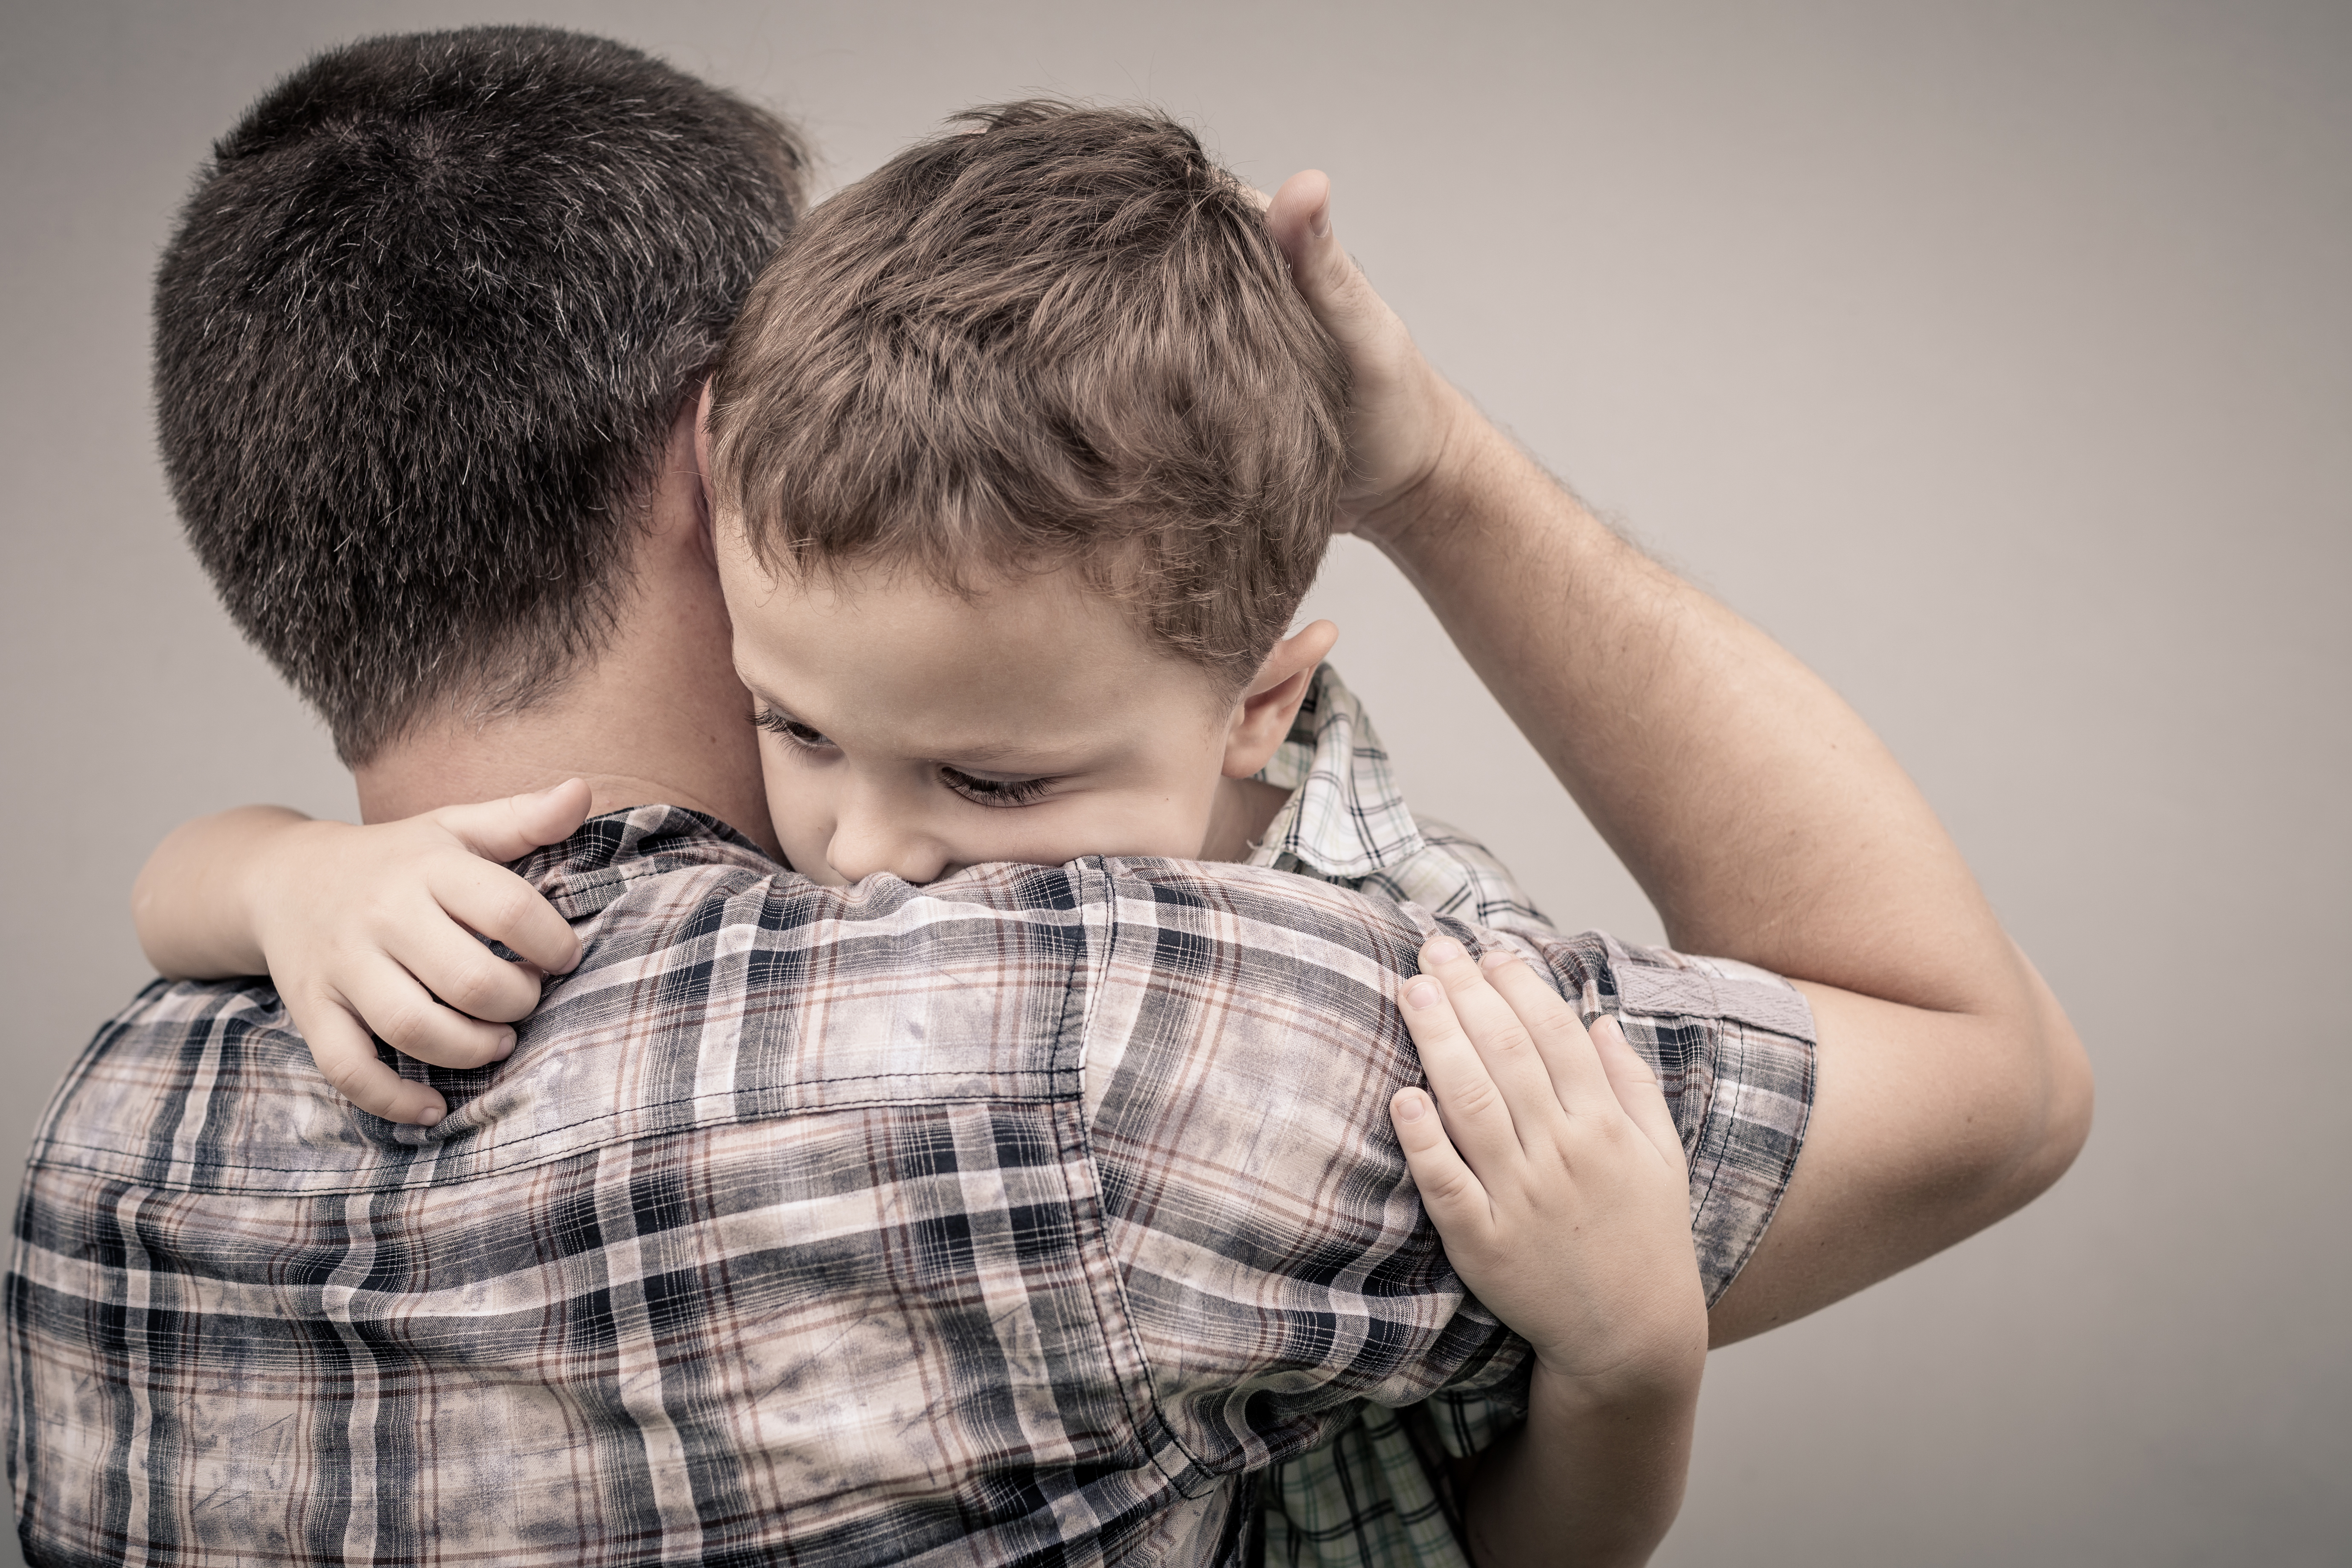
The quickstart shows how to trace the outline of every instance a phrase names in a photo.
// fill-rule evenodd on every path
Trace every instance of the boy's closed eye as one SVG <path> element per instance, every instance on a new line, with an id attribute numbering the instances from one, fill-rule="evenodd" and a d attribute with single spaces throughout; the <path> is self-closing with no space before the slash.
<path id="1" fill-rule="evenodd" d="M 754 722 L 757 727 L 808 750 L 836 750 L 835 743 L 815 728 L 774 709 L 762 707 L 755 715 Z"/>
<path id="2" fill-rule="evenodd" d="M 1050 776 L 1000 776 L 978 773 L 944 763 L 934 765 L 938 781 L 950 791 L 976 805 L 994 808 L 1013 807 L 1033 805 L 1047 796 L 1059 780 Z M 755 714 L 755 725 L 801 750 L 812 752 L 839 752 L 838 745 L 817 729 L 776 709 L 764 706 Z"/>

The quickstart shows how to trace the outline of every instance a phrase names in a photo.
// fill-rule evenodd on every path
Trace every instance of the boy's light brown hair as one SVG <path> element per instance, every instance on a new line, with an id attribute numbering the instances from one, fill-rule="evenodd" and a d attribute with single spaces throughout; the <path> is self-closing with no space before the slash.
<path id="1" fill-rule="evenodd" d="M 1001 574 L 1078 565 L 1092 585 L 1130 603 L 1150 637 L 1237 691 L 1285 632 L 1326 551 L 1345 467 L 1346 369 L 1337 347 L 1299 298 L 1253 195 L 1210 160 L 1191 131 L 1154 112 L 1026 101 L 961 116 L 969 129 L 916 146 L 813 211 L 757 281 L 716 373 L 710 425 L 712 480 L 720 510 L 740 517 L 754 556 L 778 574 L 911 568 L 960 593 Z"/>

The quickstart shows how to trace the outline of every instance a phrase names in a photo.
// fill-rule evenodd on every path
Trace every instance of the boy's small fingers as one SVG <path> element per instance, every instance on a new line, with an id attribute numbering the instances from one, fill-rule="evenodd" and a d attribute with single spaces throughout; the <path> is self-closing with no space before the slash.
<path id="1" fill-rule="evenodd" d="M 1448 1136 L 1475 1169 L 1516 1155 L 1519 1147 L 1510 1110 L 1474 1043 L 1463 1030 L 1444 987 L 1432 975 L 1409 978 L 1402 989 L 1400 1007 L 1418 1050 L 1423 1072 Z"/>
<path id="2" fill-rule="evenodd" d="M 441 808 L 428 815 L 473 853 L 497 862 L 512 861 L 542 846 L 562 841 L 584 821 L 592 803 L 592 790 L 583 779 L 573 778 L 541 790 L 490 801 Z"/>
<path id="3" fill-rule="evenodd" d="M 477 1068 L 505 1058 L 514 1048 L 515 1032 L 510 1026 L 464 1016 L 443 1005 L 417 979 L 387 957 L 365 967 L 341 987 L 348 1005 L 368 1029 L 403 1054 L 436 1066 L 462 1069 Z"/>
<path id="4" fill-rule="evenodd" d="M 1617 1102 L 1658 1152 L 1678 1168 L 1685 1168 L 1685 1156 L 1680 1135 L 1659 1078 L 1649 1062 L 1631 1047 L 1616 1016 L 1603 1015 L 1591 1027 L 1591 1037 Z"/>
<path id="5" fill-rule="evenodd" d="M 1488 953 L 1482 963 L 1483 976 L 1523 1023 L 1536 1042 L 1558 1102 L 1573 1113 L 1610 1095 L 1609 1080 L 1591 1038 L 1577 1011 L 1528 963 L 1515 954 L 1499 951 Z"/>
<path id="6" fill-rule="evenodd" d="M 446 1112 L 446 1101 L 434 1089 L 404 1079 L 379 1058 L 367 1030 L 341 1007 L 325 1005 L 307 1009 L 295 1020 L 320 1072 L 338 1091 L 361 1109 L 387 1121 L 428 1126 L 438 1122 Z"/>
<path id="7" fill-rule="evenodd" d="M 427 886 L 449 917 L 484 936 L 499 942 L 528 962 L 551 973 L 570 973 L 582 955 L 578 936 L 567 920 L 532 886 L 507 868 L 485 860 L 449 861 L 436 866 Z"/>
<path id="8" fill-rule="evenodd" d="M 511 1024 L 532 1014 L 541 996 L 541 973 L 537 968 L 503 960 L 436 907 L 427 906 L 411 927 L 394 933 L 387 954 L 447 1008 L 478 1020 Z"/>
<path id="9" fill-rule="evenodd" d="M 1462 1233 L 1483 1219 L 1487 1206 L 1483 1187 L 1445 1132 L 1433 1103 L 1423 1090 L 1409 1087 L 1394 1092 L 1391 1103 L 1391 1120 L 1423 1205 L 1443 1237 L 1453 1231 L 1452 1240 L 1467 1239 Z"/>
<path id="10" fill-rule="evenodd" d="M 1547 1060 L 1528 1021 L 1490 983 L 1485 969 L 1453 938 L 1441 937 L 1425 943 L 1421 955 L 1424 970 L 1442 984 L 1461 1026 L 1474 1046 L 1524 1135 L 1534 1136 L 1536 1127 L 1552 1121 L 1559 1115 L 1559 1103 Z"/>

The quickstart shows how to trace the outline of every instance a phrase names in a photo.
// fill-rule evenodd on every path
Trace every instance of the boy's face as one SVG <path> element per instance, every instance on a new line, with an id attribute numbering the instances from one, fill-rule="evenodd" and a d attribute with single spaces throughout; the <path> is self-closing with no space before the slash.
<path id="1" fill-rule="evenodd" d="M 1209 858 L 1213 830 L 1233 812 L 1223 773 L 1248 760 L 1232 743 L 1250 701 L 1223 701 L 1209 674 L 1152 647 L 1117 605 L 1085 590 L 1073 569 L 995 582 L 969 600 L 933 587 L 918 574 L 874 572 L 819 581 L 772 580 L 751 556 L 737 529 L 719 529 L 721 575 L 733 623 L 737 668 L 755 698 L 770 811 L 793 868 L 824 884 L 849 883 L 880 870 L 922 884 L 971 864 L 1001 860 L 1055 865 L 1085 853 Z"/>

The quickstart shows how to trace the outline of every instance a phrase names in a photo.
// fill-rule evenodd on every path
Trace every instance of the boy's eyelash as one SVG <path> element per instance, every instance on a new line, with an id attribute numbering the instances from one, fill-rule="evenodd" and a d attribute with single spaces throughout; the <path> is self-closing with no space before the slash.
<path id="1" fill-rule="evenodd" d="M 1050 777 L 1008 780 L 980 779 L 954 768 L 942 766 L 940 770 L 940 780 L 952 791 L 975 804 L 994 807 L 1015 807 L 1032 804 L 1048 793 L 1055 780 Z"/>
<path id="2" fill-rule="evenodd" d="M 1017 807 L 1033 804 L 1049 792 L 1056 780 L 1051 777 L 1008 780 L 982 779 L 953 767 L 942 766 L 939 770 L 940 781 L 954 793 L 976 804 L 992 807 Z M 763 709 L 753 714 L 754 726 L 805 751 L 832 750 L 831 742 L 811 725 L 772 710 Z"/>
<path id="3" fill-rule="evenodd" d="M 780 737 L 795 745 L 811 750 L 827 749 L 830 743 L 822 733 L 803 722 L 772 710 L 762 709 L 753 716 L 754 727 Z"/>

